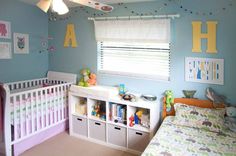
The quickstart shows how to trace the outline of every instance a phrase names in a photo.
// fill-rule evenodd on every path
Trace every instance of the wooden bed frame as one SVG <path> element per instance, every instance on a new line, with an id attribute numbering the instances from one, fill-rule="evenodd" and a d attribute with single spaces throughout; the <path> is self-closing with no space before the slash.
<path id="1" fill-rule="evenodd" d="M 188 105 L 195 106 L 203 108 L 223 108 L 225 107 L 224 104 L 222 104 L 215 106 L 212 101 L 206 100 L 197 99 L 193 98 L 175 98 L 174 100 L 174 104 L 171 105 L 171 111 L 169 112 L 166 111 L 166 106 L 165 102 L 166 100 L 167 99 L 163 98 L 163 102 L 162 119 L 163 119 L 167 116 L 173 116 L 175 115 L 175 111 L 173 106 L 174 106 L 175 103 L 183 103 Z"/>

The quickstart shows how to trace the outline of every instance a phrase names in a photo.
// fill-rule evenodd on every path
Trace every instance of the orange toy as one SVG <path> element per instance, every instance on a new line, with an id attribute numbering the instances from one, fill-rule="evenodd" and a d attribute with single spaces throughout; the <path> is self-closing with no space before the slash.
<path id="1" fill-rule="evenodd" d="M 92 73 L 90 73 L 88 82 L 90 86 L 92 85 L 96 85 L 96 74 Z"/>

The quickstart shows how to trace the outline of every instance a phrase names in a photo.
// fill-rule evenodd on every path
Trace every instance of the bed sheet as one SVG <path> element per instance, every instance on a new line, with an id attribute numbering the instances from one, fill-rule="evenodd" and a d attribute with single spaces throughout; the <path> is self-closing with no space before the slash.
<path id="1" fill-rule="evenodd" d="M 161 126 L 156 134 L 151 141 L 148 146 L 143 153 L 142 156 L 236 156 L 236 133 L 229 130 L 226 130 L 220 133 L 217 133 L 195 128 L 182 126 L 181 125 L 177 125 L 173 123 L 174 117 L 168 116 L 163 122 Z"/>

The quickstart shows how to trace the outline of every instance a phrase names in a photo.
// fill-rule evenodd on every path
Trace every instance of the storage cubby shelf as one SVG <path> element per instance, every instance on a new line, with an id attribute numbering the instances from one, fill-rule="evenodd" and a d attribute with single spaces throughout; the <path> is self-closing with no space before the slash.
<path id="1" fill-rule="evenodd" d="M 155 133 L 158 127 L 160 120 L 160 104 L 156 101 L 145 101 L 138 97 L 136 102 L 133 102 L 122 100 L 118 94 L 118 89 L 114 87 L 101 86 L 87 87 L 83 87 L 72 85 L 70 89 L 69 96 L 69 117 L 70 135 L 73 136 L 79 137 L 83 139 L 85 138 L 93 142 L 100 143 L 104 145 L 134 153 L 139 154 L 143 151 Z"/>

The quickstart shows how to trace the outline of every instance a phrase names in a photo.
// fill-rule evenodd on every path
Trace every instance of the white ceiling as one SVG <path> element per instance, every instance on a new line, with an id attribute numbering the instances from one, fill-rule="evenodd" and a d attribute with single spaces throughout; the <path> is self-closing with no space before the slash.
<path id="1" fill-rule="evenodd" d="M 96 1 L 107 4 L 111 4 L 124 3 L 130 3 L 141 2 L 156 1 L 154 0 L 96 0 Z M 79 4 L 71 2 L 68 0 L 64 0 L 64 1 L 67 5 L 67 6 L 71 7 L 75 7 L 80 6 Z M 21 0 L 19 1 L 25 2 L 29 4 L 35 4 L 40 0 Z"/>

